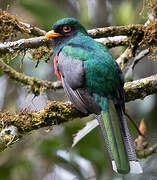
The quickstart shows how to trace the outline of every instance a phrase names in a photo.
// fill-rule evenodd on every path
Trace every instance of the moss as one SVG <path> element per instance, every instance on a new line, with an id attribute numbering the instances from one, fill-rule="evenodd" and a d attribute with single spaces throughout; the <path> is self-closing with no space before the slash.
<path id="1" fill-rule="evenodd" d="M 21 111 L 17 113 L 5 112 L 0 112 L 0 128 L 1 130 L 6 127 L 13 125 L 13 126 L 17 127 L 19 133 L 24 133 L 29 132 L 35 129 L 37 129 L 48 126 L 52 126 L 54 124 L 61 124 L 61 123 L 69 121 L 69 119 L 72 119 L 76 117 L 82 117 L 85 115 L 84 114 L 78 111 L 71 103 L 67 102 L 65 103 L 53 101 L 49 101 L 48 100 L 47 105 L 43 110 L 37 112 L 33 111 L 31 111 L 28 109 L 21 110 Z"/>
<path id="2" fill-rule="evenodd" d="M 28 33 L 26 34 L 30 33 L 30 29 L 24 26 L 20 23 L 19 22 L 15 16 L 11 15 L 7 12 L 0 9 L 0 32 L 1 36 L 0 37 L 0 41 L 6 41 L 16 39 L 16 37 L 20 35 L 19 33 Z"/>
<path id="3" fill-rule="evenodd" d="M 16 17 L 12 15 L 5 11 L 2 11 L 0 8 L 0 41 L 4 42 L 9 41 L 14 41 L 20 38 L 26 37 L 26 35 L 35 35 L 37 36 L 45 34 L 43 33 L 45 32 L 35 27 L 31 26 L 24 25 L 24 24 L 19 22 Z M 31 50 L 33 51 L 32 54 L 33 59 L 39 60 L 40 59 L 45 55 L 47 54 L 46 58 L 46 62 L 49 57 L 50 57 L 49 52 L 51 51 L 47 48 L 42 46 L 37 49 Z M 5 53 L 5 48 L 3 53 L 2 48 L 1 50 L 2 52 L 0 56 L 1 59 L 5 57 L 7 57 L 8 61 L 12 59 L 14 57 L 20 54 L 20 50 L 16 50 L 12 52 L 6 53 L 8 52 L 7 49 Z"/>
<path id="4" fill-rule="evenodd" d="M 15 135 L 11 135 L 6 134 L 2 135 L 0 137 L 0 152 L 1 152 L 9 146 L 17 141 L 17 137 Z"/>
<path id="5" fill-rule="evenodd" d="M 150 46 L 150 50 L 153 50 L 151 51 L 156 52 L 157 50 L 157 19 L 155 19 L 151 21 L 150 22 L 145 28 L 144 32 L 144 36 L 140 44 L 138 45 L 148 46 L 148 45 Z"/>
<path id="6" fill-rule="evenodd" d="M 157 91 L 157 76 L 155 75 L 153 76 L 152 76 L 132 82 L 125 83 L 125 88 L 126 100 L 127 102 L 132 100 L 139 99 L 139 98 L 142 99 L 146 96 L 150 94 L 156 93 Z"/>
<path id="7" fill-rule="evenodd" d="M 136 151 L 137 157 L 140 158 L 146 158 L 154 153 L 156 153 L 157 151 L 157 143 L 153 144 L 152 146 L 145 149 L 140 150 Z"/>
<path id="8" fill-rule="evenodd" d="M 39 48 L 30 50 L 32 56 L 32 60 L 36 60 L 37 61 L 44 57 L 44 60 L 47 62 L 52 55 L 53 54 L 53 50 L 51 50 L 45 46 L 40 46 Z"/>

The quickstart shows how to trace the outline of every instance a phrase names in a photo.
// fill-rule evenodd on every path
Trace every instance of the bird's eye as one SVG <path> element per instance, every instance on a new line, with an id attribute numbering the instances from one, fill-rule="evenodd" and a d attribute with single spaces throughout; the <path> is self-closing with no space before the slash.
<path id="1" fill-rule="evenodd" d="M 71 31 L 71 27 L 66 25 L 66 26 L 63 27 L 63 32 L 67 32 L 66 33 Z"/>

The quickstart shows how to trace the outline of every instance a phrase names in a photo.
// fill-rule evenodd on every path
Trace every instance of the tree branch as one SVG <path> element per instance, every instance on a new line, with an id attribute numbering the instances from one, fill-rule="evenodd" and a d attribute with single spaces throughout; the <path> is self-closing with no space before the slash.
<path id="1" fill-rule="evenodd" d="M 129 36 L 136 32 L 143 31 L 143 25 L 137 24 L 137 25 L 119 26 L 113 26 L 109 27 L 99 28 L 88 30 L 88 33 L 91 37 L 96 38 L 115 36 L 123 35 L 128 36 Z M 41 29 L 26 23 L 20 21 L 14 16 L 5 11 L 2 11 L 0 8 L 0 20 L 1 26 L 2 24 L 5 31 L 5 26 L 3 25 L 11 26 L 15 29 L 23 33 L 30 34 L 36 36 L 41 36 L 45 35 L 45 31 Z M 10 29 L 8 30 L 12 30 L 14 29 Z"/>
<path id="2" fill-rule="evenodd" d="M 119 56 L 121 57 L 118 57 L 116 61 L 117 61 L 117 62 L 121 68 L 122 69 L 124 69 L 125 66 L 124 66 L 129 60 L 130 59 L 133 57 L 133 47 L 129 47 Z"/>
<path id="3" fill-rule="evenodd" d="M 157 153 L 157 143 L 153 144 L 152 146 L 142 150 L 137 150 L 136 153 L 138 158 L 146 158 L 154 153 Z"/>
<path id="4" fill-rule="evenodd" d="M 44 36 L 46 33 L 47 32 L 39 28 L 34 26 L 27 23 L 21 22 L 20 20 L 19 24 L 20 24 L 24 27 L 28 29 L 29 29 L 29 34 L 36 36 Z"/>
<path id="5" fill-rule="evenodd" d="M 43 37 L 45 36 L 41 36 L 39 37 L 32 38 L 26 39 L 21 39 L 17 41 L 10 42 L 6 42 L 0 43 L 0 54 L 1 54 L 0 58 L 3 54 L 3 58 L 7 53 L 12 53 L 17 51 L 20 50 L 20 51 L 25 50 L 25 51 L 29 49 L 36 49 L 42 46 L 48 47 L 51 42 L 51 40 L 47 38 Z M 96 39 L 96 40 L 102 43 L 110 48 L 112 47 L 125 45 L 129 45 L 129 39 L 127 37 L 121 36 L 119 37 L 110 38 L 106 38 Z"/>
<path id="6" fill-rule="evenodd" d="M 131 43 L 128 41 L 130 41 L 128 37 L 126 36 L 115 36 L 113 37 L 102 38 L 94 39 L 97 41 L 102 43 L 108 47 L 109 48 L 115 47 L 118 46 L 127 46 Z"/>
<path id="7" fill-rule="evenodd" d="M 46 38 L 43 36 L 39 37 L 38 37 L 26 39 L 21 39 L 17 41 L 10 42 L 6 42 L 0 43 L 0 51 L 1 55 L 3 54 L 5 55 L 7 53 L 13 53 L 15 51 L 22 50 L 20 51 L 25 50 L 31 49 L 38 48 L 41 46 L 48 46 L 48 44 L 49 44 L 51 40 Z"/>
<path id="8" fill-rule="evenodd" d="M 37 36 L 41 36 L 45 35 L 46 32 L 43 30 L 39 28 L 34 26 L 20 21 L 14 16 L 5 11 L 4 12 L 1 8 L 0 11 L 0 25 L 2 28 L 1 30 L 0 28 L 0 33 L 1 35 L 0 40 L 4 41 L 11 38 L 15 38 L 14 37 L 17 32 L 19 32 L 30 35 Z"/>
<path id="9" fill-rule="evenodd" d="M 136 99 L 143 99 L 145 97 L 154 93 L 157 93 L 157 74 L 155 75 L 153 75 L 149 77 L 138 80 L 131 82 L 129 82 L 125 83 L 124 87 L 126 96 L 126 102 L 132 101 Z"/>
<path id="10" fill-rule="evenodd" d="M 135 24 L 137 25 L 120 26 L 113 26 L 101 28 L 91 29 L 93 30 L 88 30 L 88 33 L 91 37 L 96 38 L 106 37 L 121 36 L 121 35 L 126 36 L 131 36 L 133 34 L 138 32 L 143 33 L 143 30 L 144 26 L 140 24 Z"/>
<path id="11" fill-rule="evenodd" d="M 45 89 L 51 89 L 56 90 L 62 88 L 62 84 L 61 81 L 52 82 L 50 81 L 45 81 L 32 77 L 26 76 L 25 74 L 21 73 L 20 73 L 16 71 L 12 68 L 6 64 L 1 60 L 0 61 L 0 67 L 3 71 L 4 72 L 12 79 L 25 85 L 27 85 L 27 87 L 31 93 L 32 93 L 37 96 L 42 93 Z"/>
<path id="12" fill-rule="evenodd" d="M 37 95 L 41 94 L 44 90 L 49 89 L 54 89 L 52 90 L 61 89 L 62 87 L 61 81 L 52 82 L 48 81 L 44 81 L 36 78 L 27 76 L 22 73 L 20 73 L 16 71 L 12 68 L 0 60 L 0 68 L 12 79 L 16 80 L 16 81 L 28 86 L 31 92 Z M 144 97 L 157 92 L 157 75 L 154 75 L 152 76 L 138 80 L 131 82 L 129 82 L 125 83 L 125 87 L 124 85 L 126 96 L 126 100 L 127 102 L 133 100 L 141 98 L 145 98 Z"/>
<path id="13" fill-rule="evenodd" d="M 10 145 L 17 141 L 21 136 L 21 135 L 36 129 L 49 126 L 56 124 L 60 124 L 75 119 L 73 118 L 82 117 L 86 115 L 80 112 L 69 102 L 64 102 L 48 101 L 48 102 L 47 106 L 43 110 L 36 112 L 32 112 L 26 109 L 17 113 L 4 112 L 0 112 L 0 126 L 1 130 L 0 143 L 1 147 L 0 150 L 2 151 Z M 126 99 L 127 102 L 139 98 L 144 98 L 144 97 L 153 93 L 157 92 L 157 75 L 155 75 L 143 79 L 127 83 L 125 83 Z M 148 149 L 150 150 L 140 151 L 137 153 L 141 153 L 148 154 L 156 151 L 153 149 L 154 150 Z M 7 128 L 11 126 L 12 126 L 17 129 L 14 134 L 13 132 Z"/>
<path id="14" fill-rule="evenodd" d="M 53 101 L 48 101 L 46 106 L 43 110 L 36 112 L 32 112 L 26 109 L 23 110 L 17 113 L 5 112 L 0 112 L 0 127 L 1 131 L 0 136 L 0 151 L 2 151 L 10 145 L 14 143 L 23 135 L 28 132 L 44 127 L 52 126 L 57 124 L 57 125 L 68 121 L 73 119 L 77 117 L 81 117 L 86 116 L 80 112 L 69 102 L 64 102 L 66 103 Z M 12 130 L 12 129 L 16 129 L 17 130 Z"/>

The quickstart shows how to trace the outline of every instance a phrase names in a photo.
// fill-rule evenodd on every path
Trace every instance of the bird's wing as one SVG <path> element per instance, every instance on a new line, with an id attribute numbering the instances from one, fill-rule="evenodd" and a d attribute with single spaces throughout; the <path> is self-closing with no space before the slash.
<path id="1" fill-rule="evenodd" d="M 61 74 L 62 80 L 63 85 L 65 92 L 70 100 L 75 106 L 77 109 L 85 113 L 91 112 L 92 113 L 96 113 L 96 114 L 100 113 L 101 109 L 97 104 L 93 98 L 89 93 L 88 90 L 85 85 L 85 77 L 84 66 L 84 62 L 80 60 L 67 57 L 61 52 L 60 51 L 58 58 L 58 66 L 60 74 Z"/>
<path id="2" fill-rule="evenodd" d="M 111 74 L 113 70 L 113 74 L 115 74 L 114 70 L 116 69 L 117 77 L 113 76 L 114 77 L 107 80 L 112 81 L 112 84 L 115 84 L 115 79 L 118 79 L 118 86 L 117 84 L 115 89 L 115 87 L 112 87 L 113 91 L 113 99 L 115 104 L 121 104 L 123 108 L 123 110 L 124 110 L 125 99 L 123 85 L 124 87 L 124 79 L 123 74 L 121 70 L 116 61 L 115 60 L 113 65 L 113 63 L 107 64 L 106 63 L 106 68 L 108 65 L 108 69 L 110 69 L 110 71 L 107 76 L 109 79 L 110 75 L 110 72 Z M 108 60 L 111 62 L 113 60 L 112 56 L 109 51 L 108 48 L 101 43 L 97 42 L 97 44 L 103 51 L 106 56 L 103 57 L 108 57 Z"/>

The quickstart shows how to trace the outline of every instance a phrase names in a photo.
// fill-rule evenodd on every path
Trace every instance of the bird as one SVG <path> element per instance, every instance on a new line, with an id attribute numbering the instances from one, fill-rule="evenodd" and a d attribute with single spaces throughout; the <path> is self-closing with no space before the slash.
<path id="1" fill-rule="evenodd" d="M 120 68 L 105 45 L 96 41 L 88 35 L 87 31 L 81 23 L 77 19 L 68 17 L 57 21 L 49 32 L 46 33 L 46 38 L 50 38 L 52 40 L 50 44 L 54 50 L 52 58 L 54 62 L 54 68 L 58 77 L 62 82 L 65 93 L 69 99 L 80 112 L 87 113 L 93 113 L 98 120 L 109 154 L 112 164 L 113 170 L 120 174 L 137 173 L 142 173 L 142 169 L 135 153 L 135 149 L 128 128 L 126 120 L 124 116 L 125 108 L 124 78 Z"/>

